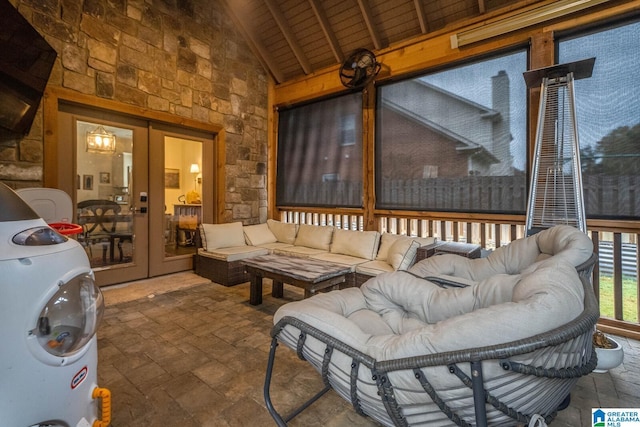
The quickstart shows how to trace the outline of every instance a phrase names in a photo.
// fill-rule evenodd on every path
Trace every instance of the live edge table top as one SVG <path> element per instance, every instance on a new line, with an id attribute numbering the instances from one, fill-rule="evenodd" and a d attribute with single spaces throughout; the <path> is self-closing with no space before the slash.
<path id="1" fill-rule="evenodd" d="M 277 297 L 282 297 L 282 282 L 305 289 L 305 297 L 312 295 L 315 291 L 345 282 L 345 276 L 351 272 L 351 267 L 313 259 L 272 254 L 257 257 L 249 258 L 242 261 L 251 277 L 250 304 L 255 305 L 262 303 L 262 278 L 266 277 L 273 280 L 272 296 Z"/>

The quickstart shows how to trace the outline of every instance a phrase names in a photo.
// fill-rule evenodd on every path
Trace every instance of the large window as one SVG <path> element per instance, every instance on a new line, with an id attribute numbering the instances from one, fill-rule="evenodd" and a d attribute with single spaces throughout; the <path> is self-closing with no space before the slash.
<path id="1" fill-rule="evenodd" d="M 575 94 L 586 212 L 589 218 L 637 218 L 640 214 L 640 84 L 637 76 L 640 63 L 640 22 L 636 21 L 585 33 L 559 38 L 558 43 L 558 63 L 570 62 L 592 57 L 596 58 L 592 77 L 575 81 Z"/>
<path id="2" fill-rule="evenodd" d="M 357 92 L 346 95 L 284 110 L 279 112 L 276 203 L 280 206 L 362 207 L 362 94 Z"/>
<path id="3" fill-rule="evenodd" d="M 376 207 L 387 209 L 514 213 L 524 213 L 526 206 L 526 135 L 527 92 L 522 73 L 527 70 L 527 51 L 523 49 L 380 87 L 378 93 L 376 132 Z"/>

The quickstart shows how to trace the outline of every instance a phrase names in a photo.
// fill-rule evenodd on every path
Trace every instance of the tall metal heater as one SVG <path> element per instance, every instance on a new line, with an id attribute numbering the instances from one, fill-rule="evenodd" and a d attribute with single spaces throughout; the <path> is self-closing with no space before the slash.
<path id="1" fill-rule="evenodd" d="M 541 87 L 540 101 L 536 134 L 535 151 L 526 220 L 526 236 L 532 235 L 544 229 L 560 224 L 571 225 L 586 233 L 586 221 L 580 161 L 578 131 L 575 106 L 574 80 L 591 77 L 595 58 L 583 60 L 524 72 L 524 78 L 529 88 L 537 86 Z"/>

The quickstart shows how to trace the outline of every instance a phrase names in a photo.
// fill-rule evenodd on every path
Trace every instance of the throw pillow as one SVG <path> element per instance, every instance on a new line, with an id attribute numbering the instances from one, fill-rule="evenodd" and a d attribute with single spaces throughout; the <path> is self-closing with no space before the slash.
<path id="1" fill-rule="evenodd" d="M 395 270 L 405 270 L 413 264 L 418 247 L 420 247 L 420 243 L 409 238 L 399 239 L 393 244 L 389 250 L 387 261 Z"/>
<path id="2" fill-rule="evenodd" d="M 277 242 L 277 238 L 271 231 L 266 223 L 261 224 L 245 226 L 243 228 L 246 244 L 256 246 L 268 243 L 272 243 Z"/>
<path id="3" fill-rule="evenodd" d="M 202 224 L 203 236 L 203 248 L 206 241 L 206 250 L 211 251 L 215 249 L 237 246 L 246 246 L 243 230 L 243 226 L 242 222 L 233 222 L 235 223 L 215 224 Z"/>

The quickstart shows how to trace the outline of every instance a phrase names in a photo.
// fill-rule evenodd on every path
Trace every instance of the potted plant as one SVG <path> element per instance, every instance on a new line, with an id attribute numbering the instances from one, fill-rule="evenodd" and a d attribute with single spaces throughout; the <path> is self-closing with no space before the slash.
<path id="1" fill-rule="evenodd" d="M 598 330 L 596 330 L 593 335 L 593 342 L 597 355 L 598 360 L 596 368 L 593 372 L 600 373 L 604 373 L 613 368 L 621 364 L 624 356 L 622 346 L 617 341 Z"/>

